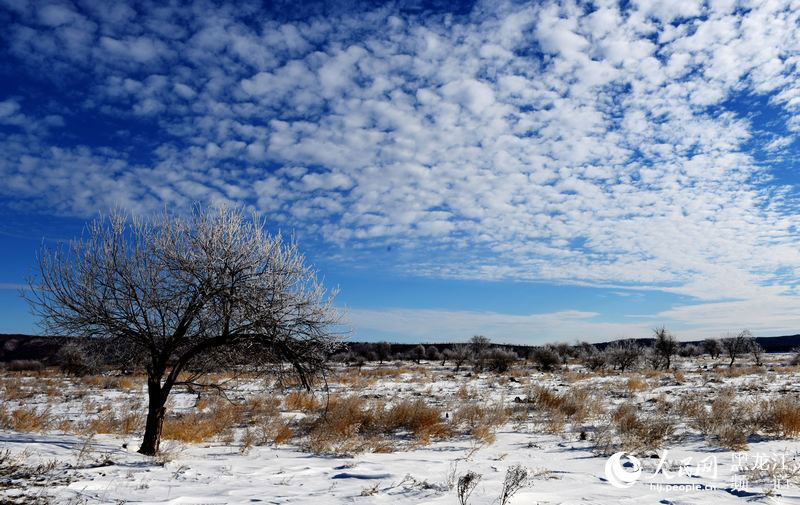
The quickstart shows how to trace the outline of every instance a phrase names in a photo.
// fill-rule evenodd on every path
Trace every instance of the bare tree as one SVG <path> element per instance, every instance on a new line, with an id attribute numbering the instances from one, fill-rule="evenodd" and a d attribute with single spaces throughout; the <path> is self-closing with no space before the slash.
<path id="1" fill-rule="evenodd" d="M 258 215 L 250 218 L 238 210 L 223 209 L 207 210 L 197 207 L 186 217 L 166 212 L 150 219 L 129 218 L 118 213 L 97 219 L 88 226 L 81 239 L 53 249 L 43 247 L 37 259 L 37 275 L 31 279 L 27 298 L 48 334 L 78 336 L 94 342 L 103 341 L 123 359 L 139 363 L 147 373 L 148 414 L 140 453 L 152 455 L 158 452 L 168 396 L 174 386 L 221 387 L 201 380 L 213 368 L 237 369 L 246 364 L 250 370 L 278 373 L 293 371 L 308 389 L 316 375 L 326 370 L 327 355 L 341 343 L 331 330 L 339 318 L 332 305 L 334 293 L 327 294 L 295 244 L 283 242 L 281 235 L 269 235 Z"/>
<path id="2" fill-rule="evenodd" d="M 430 345 L 426 348 L 425 355 L 426 360 L 431 361 L 438 361 L 441 359 L 441 355 L 437 348 L 432 345 Z"/>
<path id="3" fill-rule="evenodd" d="M 754 360 L 755 366 L 762 366 L 762 359 L 764 351 L 763 347 L 752 337 L 749 342 L 749 349 L 752 356 Z"/>
<path id="4" fill-rule="evenodd" d="M 668 370 L 671 366 L 672 357 L 678 352 L 678 344 L 675 337 L 663 326 L 654 330 L 655 341 L 654 344 L 654 352 L 659 358 L 663 368 Z"/>
<path id="5" fill-rule="evenodd" d="M 737 357 L 747 352 L 749 348 L 749 340 L 752 336 L 749 330 L 745 330 L 734 336 L 729 336 L 721 340 L 721 345 L 725 353 L 730 360 L 729 365 L 732 368 Z"/>
<path id="6" fill-rule="evenodd" d="M 484 352 L 484 363 L 489 370 L 500 373 L 503 373 L 509 370 L 513 364 L 518 358 L 517 354 L 513 351 L 498 348 L 494 348 Z"/>
<path id="7" fill-rule="evenodd" d="M 678 353 L 679 357 L 689 358 L 701 355 L 701 349 L 697 345 L 691 344 L 687 344 L 685 345 L 679 346 Z"/>
<path id="8" fill-rule="evenodd" d="M 704 351 L 709 354 L 711 358 L 716 359 L 721 355 L 722 349 L 718 340 L 713 338 L 706 338 L 702 343 L 702 347 Z"/>
<path id="9" fill-rule="evenodd" d="M 465 344 L 455 344 L 452 349 L 451 359 L 456 366 L 455 370 L 456 372 L 460 371 L 461 367 L 471 358 L 471 350 L 469 346 Z"/>
<path id="10" fill-rule="evenodd" d="M 416 364 L 420 364 L 421 360 L 425 358 L 426 353 L 426 349 L 424 345 L 420 344 L 411 351 L 411 355 Z"/>
<path id="11" fill-rule="evenodd" d="M 476 371 L 482 371 L 484 368 L 488 350 L 491 344 L 490 338 L 480 335 L 475 335 L 470 339 L 469 343 L 471 350 L 471 355 L 473 360 L 473 364 Z"/>
<path id="12" fill-rule="evenodd" d="M 635 367 L 640 361 L 642 354 L 642 349 L 635 340 L 628 340 L 616 341 L 604 349 L 605 361 L 613 367 L 621 371 Z"/>
<path id="13" fill-rule="evenodd" d="M 800 348 L 795 348 L 790 352 L 795 353 L 790 362 L 790 365 L 795 366 L 796 366 L 800 365 Z"/>
<path id="14" fill-rule="evenodd" d="M 377 346 L 376 354 L 380 364 L 383 364 L 383 362 L 389 360 L 391 356 L 391 344 L 387 342 L 379 342 Z"/>
<path id="15" fill-rule="evenodd" d="M 529 352 L 529 357 L 536 365 L 539 370 L 544 371 L 551 371 L 556 368 L 558 368 L 561 363 L 561 358 L 559 355 L 557 348 L 551 345 L 546 345 L 539 347 L 535 347 Z"/>

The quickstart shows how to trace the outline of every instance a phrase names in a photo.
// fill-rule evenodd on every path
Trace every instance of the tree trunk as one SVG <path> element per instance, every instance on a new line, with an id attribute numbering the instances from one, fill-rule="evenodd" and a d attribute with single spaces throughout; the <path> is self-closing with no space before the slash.
<path id="1" fill-rule="evenodd" d="M 145 431 L 141 447 L 138 452 L 142 454 L 152 456 L 156 455 L 159 449 L 162 428 L 166 410 L 165 407 L 167 392 L 161 389 L 160 379 L 152 379 L 148 378 L 148 412 L 146 422 Z"/>

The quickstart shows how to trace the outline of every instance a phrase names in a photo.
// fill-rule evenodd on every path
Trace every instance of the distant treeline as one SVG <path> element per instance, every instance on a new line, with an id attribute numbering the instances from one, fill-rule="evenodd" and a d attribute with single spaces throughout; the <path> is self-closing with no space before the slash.
<path id="1" fill-rule="evenodd" d="M 381 342 L 362 342 L 346 341 L 343 348 L 335 354 L 334 358 L 343 358 L 346 354 L 348 359 L 362 358 L 369 361 L 376 360 L 386 361 L 393 359 L 437 359 L 446 354 L 456 352 L 458 347 L 469 343 L 424 343 L 420 344 Z M 60 349 L 74 339 L 63 337 L 53 337 L 18 334 L 0 334 L 0 363 L 18 360 L 36 360 L 46 364 L 55 362 Z M 766 353 L 791 352 L 800 347 L 800 334 L 774 337 L 758 337 L 754 339 Z M 512 352 L 518 356 L 527 356 L 542 346 L 491 343 L 492 348 Z M 650 347 L 655 343 L 653 338 L 630 339 L 641 347 Z M 704 345 L 702 340 L 678 342 L 683 349 L 692 346 L 700 348 Z M 601 351 L 617 341 L 610 341 L 592 344 Z"/>

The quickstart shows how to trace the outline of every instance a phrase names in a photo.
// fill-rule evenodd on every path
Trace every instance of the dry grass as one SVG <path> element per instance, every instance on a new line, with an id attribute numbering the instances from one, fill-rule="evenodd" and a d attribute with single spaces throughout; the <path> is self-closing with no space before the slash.
<path id="1" fill-rule="evenodd" d="M 646 390 L 648 386 L 647 382 L 638 377 L 634 376 L 629 378 L 626 383 L 625 388 L 629 394 L 634 394 L 634 393 Z"/>
<path id="2" fill-rule="evenodd" d="M 611 416 L 612 423 L 616 429 L 622 448 L 629 452 L 639 452 L 645 450 L 653 450 L 662 448 L 675 429 L 675 421 L 668 416 L 656 414 L 640 415 L 640 408 L 632 403 L 624 403 L 614 410 Z"/>
<path id="3" fill-rule="evenodd" d="M 571 384 L 577 382 L 591 379 L 597 376 L 594 372 L 590 371 L 574 372 L 576 371 L 567 371 L 562 374 L 562 379 L 566 382 Z"/>
<path id="4" fill-rule="evenodd" d="M 3 406 L 0 409 L 0 427 L 17 431 L 28 432 L 40 432 L 48 430 L 54 424 L 54 420 L 49 405 L 43 408 L 29 407 L 21 407 L 13 410 L 9 410 Z"/>
<path id="5" fill-rule="evenodd" d="M 384 402 L 368 402 L 362 398 L 352 396 L 342 397 L 332 396 L 324 410 L 306 425 L 308 436 L 307 448 L 316 453 L 353 453 L 378 448 L 385 450 L 386 436 L 393 436 L 400 432 L 408 432 L 413 438 L 415 444 L 428 444 L 432 438 L 444 438 L 451 434 L 451 427 L 443 421 L 443 413 L 438 408 L 428 405 L 422 400 L 405 400 L 388 407 Z"/>
<path id="6" fill-rule="evenodd" d="M 85 423 L 85 424 L 79 431 L 86 435 L 103 433 L 129 435 L 139 432 L 143 429 L 144 414 L 144 409 L 137 404 L 127 403 L 121 406 L 113 406 L 109 404 L 102 407 L 97 415 Z"/>
<path id="7" fill-rule="evenodd" d="M 460 407 L 454 412 L 452 422 L 455 426 L 465 426 L 467 434 L 484 443 L 493 443 L 495 440 L 495 430 L 505 424 L 509 417 L 509 410 L 503 406 L 503 402 L 499 401 L 485 407 L 478 404 L 471 404 Z"/>
<path id="8" fill-rule="evenodd" d="M 763 367 L 756 367 L 748 366 L 750 367 L 718 368 L 715 371 L 718 376 L 722 378 L 735 378 L 750 375 L 762 375 L 767 373 L 767 370 Z"/>
<path id="9" fill-rule="evenodd" d="M 540 386 L 536 386 L 529 391 L 528 402 L 535 407 L 552 415 L 563 417 L 567 422 L 580 423 L 597 413 L 599 404 L 587 388 L 573 388 L 560 394 Z"/>
<path id="10" fill-rule="evenodd" d="M 310 393 L 303 391 L 298 391 L 296 392 L 290 392 L 286 397 L 286 401 L 285 401 L 287 410 L 294 411 L 308 412 L 316 410 L 320 407 L 320 402 Z"/>
<path id="11" fill-rule="evenodd" d="M 166 440 L 174 440 L 187 443 L 200 443 L 213 439 L 228 440 L 232 438 L 233 428 L 239 424 L 243 418 L 242 407 L 219 400 L 209 408 L 208 412 L 195 412 L 169 417 L 165 419 L 162 431 L 162 438 Z"/>
<path id="12" fill-rule="evenodd" d="M 794 397 L 782 397 L 776 399 L 768 400 L 762 403 L 759 410 L 758 421 L 759 427 L 768 434 L 779 436 L 785 438 L 794 438 L 800 435 L 800 401 Z"/>
<path id="13" fill-rule="evenodd" d="M 681 409 L 689 416 L 687 424 L 705 435 L 712 437 L 720 447 L 736 451 L 745 450 L 747 446 L 747 439 L 753 428 L 755 415 L 753 404 L 736 400 L 736 391 L 732 388 L 725 388 L 720 390 L 712 402 L 708 410 L 703 402 L 687 400 L 682 404 Z"/>
<path id="14" fill-rule="evenodd" d="M 6 377 L 2 382 L 2 389 L 3 399 L 6 401 L 12 401 L 26 399 L 33 397 L 35 393 L 30 385 L 26 384 L 20 377 Z"/>

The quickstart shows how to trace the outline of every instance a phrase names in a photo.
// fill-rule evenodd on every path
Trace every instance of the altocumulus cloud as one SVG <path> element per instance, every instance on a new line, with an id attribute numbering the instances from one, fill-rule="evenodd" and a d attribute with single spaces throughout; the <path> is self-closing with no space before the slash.
<path id="1" fill-rule="evenodd" d="M 115 205 L 138 212 L 196 201 L 249 205 L 336 248 L 346 244 L 359 254 L 393 245 L 408 252 L 399 268 L 415 274 L 457 278 L 516 279 L 667 290 L 705 300 L 738 299 L 741 305 L 709 305 L 720 318 L 738 309 L 779 301 L 781 313 L 796 300 L 791 286 L 799 264 L 793 188 L 773 177 L 771 162 L 797 153 L 796 136 L 800 128 L 800 3 L 788 1 L 631 2 L 622 10 L 617 2 L 478 3 L 466 13 L 410 12 L 396 5 L 345 10 L 328 7 L 297 20 L 262 9 L 261 4 L 76 2 L 4 0 L 3 59 L 19 70 L 25 83 L 0 105 L 0 197 L 20 208 L 84 215 Z M 775 113 L 769 129 L 757 123 L 747 107 L 755 100 Z M 49 87 L 59 94 L 42 101 L 36 91 Z M 87 124 L 107 131 L 80 136 Z M 670 317 L 682 318 L 689 309 L 676 309 Z M 566 315 L 568 320 L 584 321 L 588 315 Z"/>

